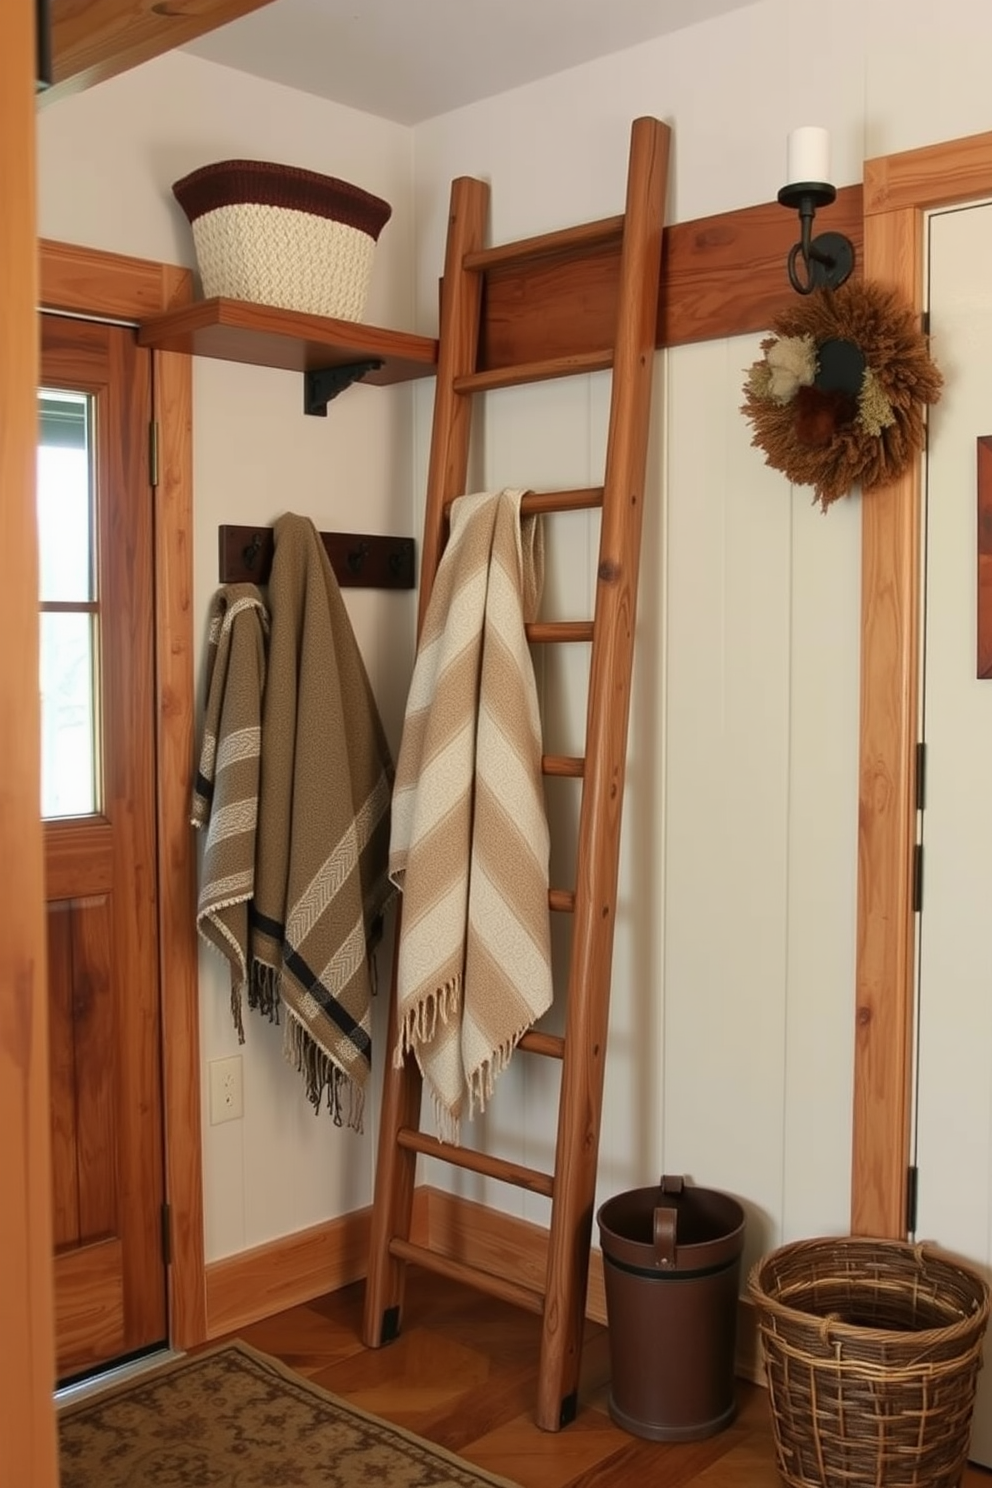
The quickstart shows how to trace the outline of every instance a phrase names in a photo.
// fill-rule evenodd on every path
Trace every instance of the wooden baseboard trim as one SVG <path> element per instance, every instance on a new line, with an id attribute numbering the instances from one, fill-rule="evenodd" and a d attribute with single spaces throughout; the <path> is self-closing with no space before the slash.
<path id="1" fill-rule="evenodd" d="M 367 1207 L 240 1253 L 206 1264 L 207 1339 L 213 1339 L 362 1279 L 367 1272 L 372 1209 Z M 415 1194 L 412 1238 L 426 1244 L 427 1189 Z"/>
<path id="2" fill-rule="evenodd" d="M 371 1209 L 366 1208 L 206 1265 L 207 1336 L 213 1339 L 364 1278 L 367 1271 Z M 536 1290 L 544 1289 L 548 1233 L 543 1227 L 426 1185 L 415 1190 L 411 1239 L 472 1266 L 495 1273 Z M 737 1374 L 763 1384 L 754 1308 L 742 1297 L 738 1312 Z M 596 1247 L 591 1250 L 586 1311 L 590 1320 L 606 1325 L 607 1316 L 602 1252 Z"/>

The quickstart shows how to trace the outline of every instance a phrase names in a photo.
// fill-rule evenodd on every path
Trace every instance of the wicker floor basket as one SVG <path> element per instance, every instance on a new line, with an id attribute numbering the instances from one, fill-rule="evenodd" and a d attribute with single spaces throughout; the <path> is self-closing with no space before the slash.
<path id="1" fill-rule="evenodd" d="M 802 1488 L 957 1488 L 966 1462 L 977 1378 L 989 1311 L 989 1290 L 981 1277 L 929 1247 L 866 1239 L 827 1238 L 791 1243 L 765 1256 L 751 1271 L 747 1289 L 756 1309 L 764 1353 L 779 1473 L 786 1484 Z"/>

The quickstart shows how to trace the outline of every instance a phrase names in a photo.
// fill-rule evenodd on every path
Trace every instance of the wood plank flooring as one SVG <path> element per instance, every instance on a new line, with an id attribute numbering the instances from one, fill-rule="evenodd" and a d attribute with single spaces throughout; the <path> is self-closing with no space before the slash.
<path id="1" fill-rule="evenodd" d="M 243 1329 L 238 1336 L 339 1396 L 421 1435 L 523 1488 L 626 1488 L 633 1483 L 651 1488 L 782 1488 L 775 1467 L 766 1393 L 756 1386 L 740 1381 L 738 1419 L 720 1435 L 705 1441 L 674 1444 L 648 1442 L 625 1433 L 611 1422 L 607 1407 L 609 1372 L 608 1337 L 602 1326 L 587 1325 L 578 1419 L 561 1433 L 547 1434 L 533 1424 L 541 1320 L 472 1290 L 410 1268 L 403 1334 L 381 1350 L 366 1350 L 359 1339 L 364 1285 L 356 1284 Z M 992 1474 L 969 1468 L 961 1488 L 992 1488 Z"/>

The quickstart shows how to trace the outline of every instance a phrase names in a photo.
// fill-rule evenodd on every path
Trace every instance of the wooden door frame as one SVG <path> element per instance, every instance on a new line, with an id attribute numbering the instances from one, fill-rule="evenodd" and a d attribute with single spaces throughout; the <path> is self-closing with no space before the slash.
<path id="1" fill-rule="evenodd" d="M 0 6 L 0 170 L 5 202 L 0 217 L 0 478 L 0 531 L 6 578 L 0 593 L 0 623 L 7 641 L 0 670 L 0 847 L 7 870 L 4 879 L 4 931 L 0 941 L 0 1318 L 0 1431 L 6 1481 L 53 1488 L 58 1479 L 52 1387 L 54 1379 L 50 1130 L 43 852 L 40 816 L 40 715 L 38 689 L 38 552 L 34 493 L 37 456 L 37 390 L 38 342 L 36 321 L 35 50 L 34 5 L 26 0 Z"/>
<path id="2" fill-rule="evenodd" d="M 915 980 L 915 919 L 912 894 L 916 818 L 916 746 L 920 736 L 919 710 L 922 496 L 922 462 L 917 462 L 896 482 L 862 501 L 861 701 L 859 795 L 857 957 L 851 1229 L 857 1234 L 896 1238 L 906 1236 L 907 1179 L 911 1150 Z M 922 313 L 925 215 L 930 210 L 992 195 L 992 131 L 936 145 L 866 161 L 864 171 L 864 265 L 866 277 L 891 286 Z"/>
<path id="3" fill-rule="evenodd" d="M 189 819 L 194 755 L 192 512 L 192 363 L 186 355 L 155 351 L 153 355 L 154 416 L 159 424 L 158 473 L 154 510 L 158 930 L 161 1009 L 166 1193 L 171 1215 L 171 1258 L 168 1270 L 169 1338 L 174 1348 L 187 1348 L 205 1340 L 206 1327 L 200 1091 L 198 954 L 195 929 L 196 869 Z M 43 240 L 39 243 L 40 305 L 43 309 L 135 322 L 191 302 L 194 283 L 189 269 Z"/>

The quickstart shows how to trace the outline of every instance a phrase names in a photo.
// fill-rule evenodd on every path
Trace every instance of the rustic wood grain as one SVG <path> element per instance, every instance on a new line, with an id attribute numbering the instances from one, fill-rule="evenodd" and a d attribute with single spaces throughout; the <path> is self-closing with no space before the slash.
<path id="1" fill-rule="evenodd" d="M 112 964 L 111 896 L 79 898 L 71 904 L 72 984 L 72 1013 L 75 1047 L 80 1227 L 81 1243 L 119 1232 L 118 1127 L 119 1123 L 117 1073 L 123 1050 L 119 1049 Z M 65 1372 L 60 1339 L 60 1372 Z M 64 1255 L 57 1261 L 56 1272 L 63 1268 Z"/>
<path id="2" fill-rule="evenodd" d="M 56 1273 L 55 1296 L 56 1325 L 60 1341 L 59 1360 L 60 1378 L 66 1378 L 97 1366 L 107 1359 L 121 1355 L 126 1347 L 121 1242 L 117 1239 L 106 1239 L 74 1249 L 61 1257 Z"/>
<path id="3" fill-rule="evenodd" d="M 168 991 L 161 999 L 166 1182 L 171 1224 L 171 1262 L 168 1276 L 171 1344 L 182 1349 L 206 1338 L 200 1082 L 199 977 L 195 916 L 197 869 L 189 817 L 195 754 L 193 592 L 192 364 L 188 357 L 153 351 L 154 414 L 159 428 L 159 480 L 154 502 L 157 801 L 157 865 L 160 986 Z"/>
<path id="4" fill-rule="evenodd" d="M 49 103 L 118 74 L 160 54 L 182 46 L 213 29 L 262 7 L 269 0 L 162 0 L 153 4 L 146 0 L 51 0 L 53 87 L 41 95 L 42 103 Z"/>
<path id="5" fill-rule="evenodd" d="M 914 972 L 912 897 L 919 675 L 918 632 L 921 523 L 921 470 L 917 461 L 896 482 L 872 493 L 862 504 L 862 606 L 857 959 L 851 1232 L 902 1239 L 906 1233 L 906 1187 L 910 1145 L 912 1007 Z M 919 304 L 922 290 L 922 241 L 914 211 L 908 209 L 872 217 L 866 225 L 866 272 L 873 280 L 896 288 L 910 304 Z"/>
<path id="6" fill-rule="evenodd" d="M 38 359 L 35 158 L 35 41 L 33 0 L 7 0 L 0 8 L 0 173 L 4 195 L 0 221 L 0 274 L 3 330 L 0 339 L 0 492 L 0 541 L 9 572 L 0 592 L 0 624 L 9 640 L 0 672 L 0 852 L 4 866 L 4 929 L 0 941 L 0 1265 L 0 1317 L 4 1322 L 0 1353 L 0 1435 L 4 1472 L 11 1483 L 53 1488 L 57 1481 L 54 1414 L 51 1394 L 54 1377 L 51 1253 L 52 1191 L 47 1025 L 46 937 L 42 838 L 39 818 L 40 782 L 39 656 L 37 615 L 38 577 L 35 487 Z"/>
<path id="7" fill-rule="evenodd" d="M 317 316 L 225 298 L 211 298 L 143 320 L 138 344 L 159 349 L 302 372 L 343 366 L 367 360 L 382 360 L 383 366 L 364 375 L 362 383 L 385 385 L 433 374 L 438 346 L 433 338 L 394 331 L 366 324 Z"/>
<path id="8" fill-rule="evenodd" d="M 80 1233 L 75 1060 L 75 1034 L 73 1017 L 71 901 L 63 900 L 48 905 L 49 1054 L 52 1139 L 53 1239 L 55 1247 L 79 1244 Z"/>
<path id="9" fill-rule="evenodd" d="M 44 309 L 139 321 L 159 314 L 192 298 L 193 275 L 188 269 L 120 254 L 106 253 L 43 238 L 39 242 L 40 304 Z"/>
<path id="10" fill-rule="evenodd" d="M 863 168 L 865 218 L 907 209 L 917 212 L 987 196 L 989 188 L 989 162 L 992 157 L 992 132 L 985 132 L 912 150 L 867 160 Z"/>
<path id="11" fill-rule="evenodd" d="M 113 829 L 107 821 L 97 817 L 71 822 L 53 820 L 45 823 L 44 832 L 46 896 L 50 902 L 85 895 L 96 895 L 108 892 L 113 885 Z"/>

